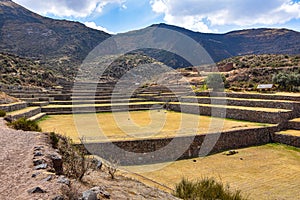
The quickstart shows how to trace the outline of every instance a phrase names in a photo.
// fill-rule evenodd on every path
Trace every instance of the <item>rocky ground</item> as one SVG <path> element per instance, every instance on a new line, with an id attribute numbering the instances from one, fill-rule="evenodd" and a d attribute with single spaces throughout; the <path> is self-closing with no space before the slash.
<path id="1" fill-rule="evenodd" d="M 0 200 L 20 199 L 24 200 L 28 199 L 32 200 L 47 199 L 71 199 L 65 196 L 75 196 L 79 198 L 84 197 L 83 199 L 95 200 L 100 199 L 177 199 L 171 195 L 154 188 L 149 187 L 137 181 L 118 175 L 113 181 L 105 170 L 91 171 L 83 178 L 83 183 L 73 180 L 67 178 L 62 175 L 57 175 L 61 169 L 62 163 L 61 157 L 57 152 L 49 143 L 48 135 L 43 133 L 17 131 L 7 127 L 4 120 L 0 117 Z"/>

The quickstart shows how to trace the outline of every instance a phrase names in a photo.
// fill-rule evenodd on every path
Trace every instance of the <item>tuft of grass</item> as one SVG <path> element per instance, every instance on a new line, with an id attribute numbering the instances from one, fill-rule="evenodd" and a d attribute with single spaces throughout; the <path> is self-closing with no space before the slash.
<path id="1" fill-rule="evenodd" d="M 241 193 L 242 192 L 238 190 L 234 192 L 230 191 L 228 185 L 224 186 L 223 183 L 218 182 L 216 181 L 212 178 L 204 178 L 200 180 L 193 182 L 183 178 L 180 183 L 177 184 L 176 187 L 175 191 L 173 195 L 182 199 L 187 200 L 213 200 L 217 199 L 228 200 L 245 200 L 248 198 L 242 197 Z"/>
<path id="2" fill-rule="evenodd" d="M 0 110 L 0 117 L 5 117 L 6 115 L 6 111 L 2 110 Z"/>
<path id="3" fill-rule="evenodd" d="M 28 131 L 32 131 L 41 132 L 42 131 L 38 124 L 34 121 L 28 120 L 25 118 L 21 118 L 15 121 L 10 123 L 9 126 L 10 126 L 15 129 L 18 130 Z"/>

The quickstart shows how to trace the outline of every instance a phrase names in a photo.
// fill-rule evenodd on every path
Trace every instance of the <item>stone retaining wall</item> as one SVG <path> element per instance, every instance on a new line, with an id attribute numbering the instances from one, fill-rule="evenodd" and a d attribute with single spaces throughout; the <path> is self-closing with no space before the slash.
<path id="1" fill-rule="evenodd" d="M 23 117 L 25 117 L 27 119 L 40 113 L 41 113 L 41 108 L 38 108 L 31 110 L 27 112 L 22 113 L 11 116 L 11 115 L 6 116 L 6 120 L 7 119 L 10 121 L 14 121 L 19 119 Z"/>
<path id="2" fill-rule="evenodd" d="M 27 103 L 25 102 L 21 103 L 15 103 L 4 105 L 0 105 L 0 110 L 3 110 L 7 112 L 11 112 L 16 110 L 20 110 L 27 107 Z"/>
<path id="3" fill-rule="evenodd" d="M 241 148 L 266 144 L 271 141 L 271 134 L 279 129 L 275 126 L 271 127 L 257 128 L 230 131 L 219 134 L 218 133 L 212 134 L 192 136 L 173 138 L 151 139 L 145 140 L 123 141 L 87 144 L 85 145 L 89 152 L 96 154 L 103 158 L 108 159 L 114 154 L 114 159 L 118 160 L 123 165 L 136 165 L 154 163 L 158 163 L 182 159 L 204 156 L 209 153 L 215 153 L 225 151 L 225 150 Z M 205 144 L 211 143 L 212 145 L 210 149 L 208 144 L 201 148 L 201 146 L 205 140 Z M 214 141 L 218 141 L 215 144 Z"/>
<path id="4" fill-rule="evenodd" d="M 272 134 L 272 136 L 271 141 L 275 143 L 279 143 L 300 148 L 300 137 L 289 135 L 281 134 L 277 133 L 276 133 Z"/>
<path id="5" fill-rule="evenodd" d="M 138 104 L 134 105 L 118 105 L 120 106 L 115 105 L 113 106 L 114 107 L 110 106 L 90 107 L 92 106 L 71 107 L 42 107 L 41 113 L 42 112 L 49 114 L 64 114 L 83 113 L 92 113 L 96 111 L 97 112 L 111 112 L 113 108 L 113 111 L 136 111 L 141 110 L 158 109 L 162 107 L 162 105 L 158 104 Z"/>
<path id="6" fill-rule="evenodd" d="M 292 111 L 280 112 L 272 112 L 257 110 L 244 110 L 237 108 L 219 108 L 213 107 L 213 110 L 209 105 L 207 106 L 200 106 L 184 104 L 181 105 L 169 103 L 169 109 L 173 110 L 173 111 L 189 113 L 194 114 L 199 114 L 208 116 L 223 117 L 224 117 L 237 120 L 243 120 L 255 122 L 266 123 L 276 124 L 285 123 L 290 119 L 294 116 L 293 115 Z"/>

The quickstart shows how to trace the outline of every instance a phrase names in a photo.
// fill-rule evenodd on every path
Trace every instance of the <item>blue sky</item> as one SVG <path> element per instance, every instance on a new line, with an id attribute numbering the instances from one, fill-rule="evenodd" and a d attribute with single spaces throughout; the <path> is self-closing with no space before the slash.
<path id="1" fill-rule="evenodd" d="M 42 0 L 12 0 L 15 2 L 35 12 L 52 18 L 72 20 L 81 22 L 92 28 L 103 30 L 110 33 L 118 33 L 143 28 L 156 23 L 165 23 L 180 26 L 195 31 L 217 33 L 223 33 L 235 30 L 251 28 L 267 27 L 274 28 L 286 28 L 300 31 L 300 0 L 208 0 L 113 0 L 50 0 L 46 1 Z"/>

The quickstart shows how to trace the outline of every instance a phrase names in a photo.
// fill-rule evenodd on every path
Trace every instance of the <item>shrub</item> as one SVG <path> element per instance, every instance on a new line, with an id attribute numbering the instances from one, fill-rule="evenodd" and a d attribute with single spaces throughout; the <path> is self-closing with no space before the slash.
<path id="1" fill-rule="evenodd" d="M 59 137 L 53 132 L 50 133 L 50 137 L 51 143 L 53 148 L 57 148 L 59 140 Z"/>
<path id="2" fill-rule="evenodd" d="M 106 167 L 107 167 L 109 175 L 110 173 L 111 179 L 113 179 L 115 178 L 115 173 L 116 173 L 119 166 L 119 161 L 112 158 L 110 158 L 108 162 Z"/>
<path id="3" fill-rule="evenodd" d="M 221 183 L 216 182 L 213 178 L 204 178 L 204 179 L 194 182 L 190 181 L 186 179 L 182 179 L 180 183 L 176 185 L 176 190 L 175 188 L 174 196 L 187 200 L 213 200 L 217 199 L 228 200 L 246 200 L 246 198 L 242 197 L 240 191 L 231 192 L 229 189 L 229 186 L 225 186 Z"/>
<path id="4" fill-rule="evenodd" d="M 30 131 L 34 131 L 41 132 L 41 129 L 35 121 L 28 120 L 25 118 L 21 118 L 9 124 L 11 127 L 17 130 Z"/>
<path id="5" fill-rule="evenodd" d="M 0 110 L 0 117 L 5 117 L 6 115 L 6 111 L 2 110 Z"/>
<path id="6" fill-rule="evenodd" d="M 226 78 L 223 74 L 217 73 L 212 73 L 208 75 L 205 81 L 208 88 L 213 89 L 213 91 L 223 91 L 225 86 L 227 87 L 228 84 L 226 82 Z"/>
<path id="7" fill-rule="evenodd" d="M 76 179 L 80 181 L 81 181 L 86 172 L 92 167 L 92 163 L 91 160 L 86 157 L 86 153 L 87 153 L 84 147 L 79 146 L 75 146 L 73 142 L 70 138 L 63 136 L 59 135 L 55 135 L 60 138 L 59 139 L 58 147 L 61 155 L 62 155 L 64 161 L 63 164 L 64 174 L 68 177 Z"/>

